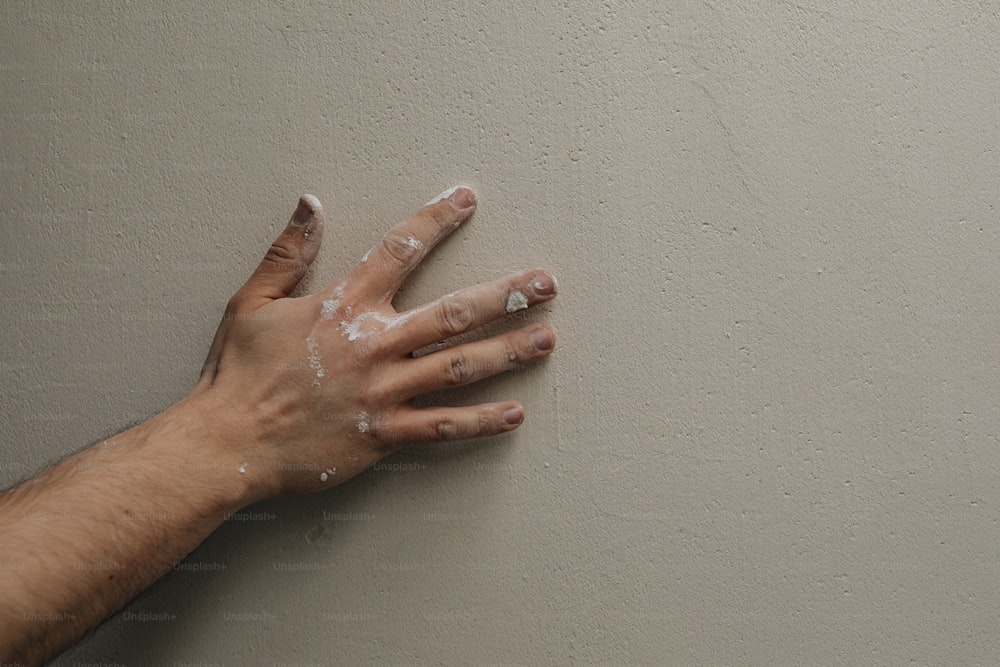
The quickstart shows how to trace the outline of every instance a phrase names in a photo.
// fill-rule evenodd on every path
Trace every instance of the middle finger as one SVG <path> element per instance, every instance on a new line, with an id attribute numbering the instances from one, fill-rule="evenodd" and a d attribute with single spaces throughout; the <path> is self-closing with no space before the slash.
<path id="1" fill-rule="evenodd" d="M 402 325 L 383 332 L 384 347 L 406 354 L 425 346 L 435 343 L 484 325 L 505 315 L 554 298 L 556 294 L 556 283 L 551 274 L 544 270 L 535 269 L 490 283 L 486 283 L 467 288 L 440 298 L 428 304 L 397 315 Z"/>

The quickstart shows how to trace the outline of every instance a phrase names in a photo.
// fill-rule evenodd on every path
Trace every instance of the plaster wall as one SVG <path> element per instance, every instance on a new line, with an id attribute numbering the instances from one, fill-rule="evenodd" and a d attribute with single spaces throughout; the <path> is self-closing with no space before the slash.
<path id="1" fill-rule="evenodd" d="M 341 274 L 393 223 L 446 187 L 463 182 L 478 190 L 479 212 L 414 276 L 399 301 L 406 307 L 522 267 L 550 266 L 561 282 L 559 300 L 511 320 L 545 317 L 558 330 L 558 349 L 548 362 L 452 395 L 456 403 L 519 398 L 528 418 L 518 432 L 492 441 L 415 449 L 326 494 L 262 503 L 230 521 L 190 557 L 205 568 L 175 571 L 55 664 L 757 664 L 969 664 L 994 662 L 1000 650 L 1000 553 L 998 340 L 1000 117 L 996 4 L 971 0 L 572 2 L 125 2 L 37 0 L 0 3 L 0 221 L 0 397 L 0 483 L 9 484 L 76 449 L 168 406 L 192 386 L 224 306 L 287 219 L 300 192 L 317 194 L 327 208 L 327 235 L 308 290 Z M 170 620 L 142 622 L 142 612 L 166 612 Z"/>

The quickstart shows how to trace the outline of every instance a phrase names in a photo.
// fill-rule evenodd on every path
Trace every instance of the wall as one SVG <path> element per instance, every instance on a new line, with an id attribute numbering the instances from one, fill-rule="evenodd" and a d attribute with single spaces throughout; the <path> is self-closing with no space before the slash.
<path id="1" fill-rule="evenodd" d="M 488 442 L 416 449 L 323 496 L 265 502 L 232 519 L 173 573 L 58 662 L 285 664 L 969 664 L 996 660 L 1000 606 L 998 312 L 998 9 L 990 2 L 706 1 L 571 3 L 39 2 L 0 4 L 0 105 L 3 121 L 1 266 L 2 483 L 11 483 L 59 457 L 169 405 L 192 385 L 224 305 L 286 220 L 300 192 L 313 192 L 327 204 L 329 232 L 310 287 L 339 275 L 393 222 L 450 184 L 472 184 L 482 200 L 478 214 L 416 275 L 400 301 L 405 307 L 518 268 L 549 265 L 560 279 L 561 298 L 538 314 L 558 328 L 559 350 L 546 364 L 462 392 L 459 402 L 519 397 L 529 420 L 516 434 Z M 143 612 L 164 613 L 168 621 L 143 621 Z"/>

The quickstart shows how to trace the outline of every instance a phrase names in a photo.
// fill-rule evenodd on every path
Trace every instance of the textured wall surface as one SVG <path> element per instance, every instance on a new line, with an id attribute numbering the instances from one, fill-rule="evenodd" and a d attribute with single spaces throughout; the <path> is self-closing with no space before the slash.
<path id="1" fill-rule="evenodd" d="M 310 287 L 339 275 L 390 225 L 447 186 L 466 182 L 480 194 L 480 210 L 416 275 L 401 298 L 405 307 L 518 268 L 548 265 L 560 279 L 561 297 L 541 312 L 559 331 L 559 350 L 545 363 L 455 395 L 458 402 L 519 397 L 528 419 L 518 432 L 494 441 L 415 449 L 326 494 L 262 503 L 231 519 L 178 569 L 57 662 L 136 664 L 814 664 L 993 663 L 1000 652 L 1000 377 L 1000 251 L 1000 76 L 996 49 L 1000 15 L 992 1 L 814 0 L 404 3 L 7 1 L 0 4 L 2 384 L 0 482 L 6 484 L 176 401 L 192 386 L 225 303 L 287 219 L 300 192 L 313 192 L 327 205 L 327 236 Z"/>

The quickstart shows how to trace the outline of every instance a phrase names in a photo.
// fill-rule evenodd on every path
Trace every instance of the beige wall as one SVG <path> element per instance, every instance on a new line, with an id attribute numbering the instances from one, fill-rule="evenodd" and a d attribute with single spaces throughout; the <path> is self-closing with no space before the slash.
<path id="1" fill-rule="evenodd" d="M 191 564 L 219 571 L 173 573 L 57 663 L 394 664 L 968 664 L 995 661 L 1000 649 L 1000 478 L 998 188 L 1000 128 L 996 4 L 983 1 L 791 1 L 546 3 L 46 2 L 0 3 L 0 105 L 3 127 L 0 253 L 2 434 L 0 482 L 11 483 L 54 459 L 170 404 L 192 385 L 224 304 L 287 218 L 300 192 L 316 193 L 329 210 L 327 238 L 311 286 L 337 275 L 392 223 L 450 184 L 472 184 L 483 202 L 473 221 L 437 252 L 404 293 L 403 306 L 522 267 L 549 265 L 560 279 L 562 297 L 542 314 L 559 330 L 559 351 L 545 364 L 456 395 L 458 401 L 516 397 L 525 402 L 529 420 L 516 434 L 490 442 L 415 450 L 326 495 L 264 503 L 226 525 L 189 558 Z M 143 612 L 168 613 L 169 621 L 141 621 Z"/>

